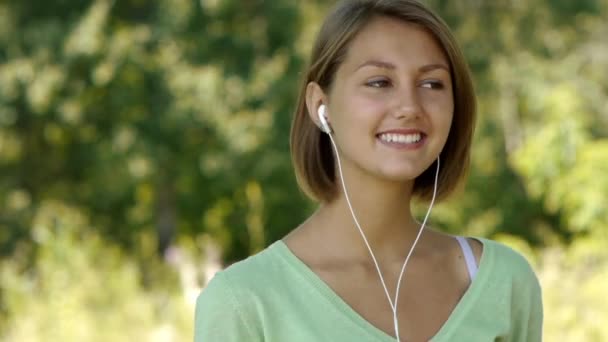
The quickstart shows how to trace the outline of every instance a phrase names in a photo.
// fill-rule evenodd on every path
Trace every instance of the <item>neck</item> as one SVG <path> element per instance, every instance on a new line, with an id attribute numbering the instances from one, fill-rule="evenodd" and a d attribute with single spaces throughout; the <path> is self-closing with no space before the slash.
<path id="1" fill-rule="evenodd" d="M 358 182 L 347 182 L 347 189 L 351 205 L 360 227 L 377 258 L 384 259 L 403 258 L 418 235 L 420 225 L 413 219 L 410 206 L 413 181 L 399 183 L 365 184 L 360 177 Z M 330 203 L 326 203 L 321 206 L 315 215 L 323 223 L 318 225 L 323 230 L 322 234 L 340 248 L 340 254 L 345 257 L 365 260 L 369 260 L 369 252 L 358 228 L 353 218 L 344 192 L 340 191 L 340 195 Z M 341 191 L 342 186 L 338 184 Z"/>

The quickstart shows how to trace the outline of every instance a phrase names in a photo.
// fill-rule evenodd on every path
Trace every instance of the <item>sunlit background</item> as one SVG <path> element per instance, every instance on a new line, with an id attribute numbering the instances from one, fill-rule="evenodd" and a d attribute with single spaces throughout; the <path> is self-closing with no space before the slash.
<path id="1" fill-rule="evenodd" d="M 120 0 L 68 1 L 0 0 L 0 341 L 191 341 L 195 296 L 217 269 L 256 252 L 284 235 L 308 215 L 314 207 L 297 189 L 288 152 L 288 134 L 299 76 L 328 2 L 319 0 Z M 428 0 L 454 30 L 474 71 L 480 109 L 470 178 L 464 192 L 433 210 L 432 223 L 448 232 L 497 239 L 526 254 L 541 280 L 545 305 L 545 341 L 608 341 L 608 68 L 608 0 Z"/>

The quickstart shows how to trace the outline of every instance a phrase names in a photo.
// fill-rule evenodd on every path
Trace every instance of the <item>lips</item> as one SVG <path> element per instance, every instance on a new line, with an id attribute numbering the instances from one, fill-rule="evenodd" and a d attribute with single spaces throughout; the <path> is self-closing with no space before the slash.
<path id="1" fill-rule="evenodd" d="M 381 143 L 385 145 L 398 148 L 402 148 L 411 149 L 420 147 L 426 139 L 427 135 L 423 132 L 419 130 L 413 129 L 403 129 L 399 130 L 395 130 L 387 131 L 377 134 L 376 136 Z"/>
<path id="2" fill-rule="evenodd" d="M 420 133 L 405 134 L 387 133 L 383 133 L 378 136 L 383 142 L 392 143 L 392 142 L 405 144 L 409 144 L 416 143 L 422 140 L 424 134 Z"/>

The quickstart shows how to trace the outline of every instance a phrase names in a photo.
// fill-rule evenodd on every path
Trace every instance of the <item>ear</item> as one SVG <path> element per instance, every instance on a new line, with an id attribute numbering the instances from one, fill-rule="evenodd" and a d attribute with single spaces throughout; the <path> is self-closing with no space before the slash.
<path id="1" fill-rule="evenodd" d="M 320 128 L 321 124 L 318 117 L 318 111 L 319 107 L 323 104 L 328 105 L 327 97 L 322 88 L 315 82 L 311 82 L 307 84 L 306 93 L 306 104 L 309 116 L 316 126 Z M 330 122 L 329 118 L 327 115 L 328 122 Z"/>

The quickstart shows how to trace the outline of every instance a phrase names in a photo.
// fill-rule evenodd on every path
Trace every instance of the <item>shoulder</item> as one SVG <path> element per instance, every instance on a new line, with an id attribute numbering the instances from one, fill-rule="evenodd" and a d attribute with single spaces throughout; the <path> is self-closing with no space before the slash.
<path id="1" fill-rule="evenodd" d="M 252 301 L 268 292 L 281 273 L 281 266 L 276 244 L 273 244 L 260 252 L 243 260 L 239 261 L 216 273 L 199 296 L 198 302 L 202 301 L 209 300 L 222 302 L 226 297 L 230 297 L 240 305 Z"/>
<path id="2" fill-rule="evenodd" d="M 477 238 L 483 246 L 483 253 L 487 253 L 490 254 L 497 266 L 503 266 L 519 272 L 533 272 L 532 267 L 528 260 L 523 255 L 504 243 L 493 240 L 482 238 Z"/>
<path id="3" fill-rule="evenodd" d="M 267 249 L 242 261 L 235 263 L 223 270 L 216 273 L 199 295 L 196 302 L 195 319 L 195 340 L 252 341 L 254 336 L 260 336 L 261 316 L 263 315 L 262 304 L 266 298 L 272 294 L 272 270 L 278 267 L 272 252 Z"/>
<path id="4" fill-rule="evenodd" d="M 280 274 L 282 269 L 280 257 L 280 253 L 278 243 L 274 243 L 267 247 L 263 250 L 245 259 L 231 265 L 224 269 L 221 273 L 226 280 L 233 284 L 233 287 L 242 288 L 253 287 L 266 284 Z"/>
<path id="5" fill-rule="evenodd" d="M 480 239 L 484 245 L 484 252 L 489 251 L 488 255 L 492 259 L 490 272 L 492 281 L 489 288 L 502 289 L 502 298 L 509 298 L 511 323 L 510 340 L 517 341 L 542 341 L 543 312 L 542 289 L 538 278 L 529 261 L 520 253 L 505 244 L 492 240 Z"/>
<path id="6" fill-rule="evenodd" d="M 526 288 L 532 291 L 540 291 L 540 285 L 534 269 L 528 260 L 523 255 L 507 245 L 490 239 L 478 238 L 477 240 L 483 244 L 482 261 L 487 257 L 488 264 L 491 264 L 494 276 L 504 281 L 510 280 L 513 286 L 521 289 Z"/>

